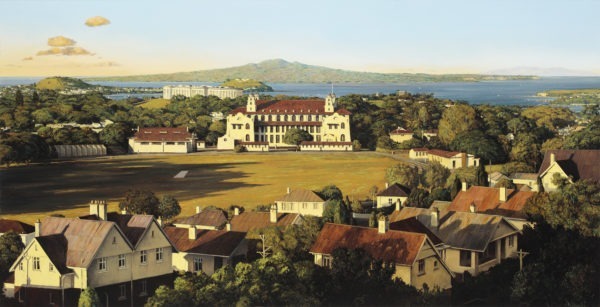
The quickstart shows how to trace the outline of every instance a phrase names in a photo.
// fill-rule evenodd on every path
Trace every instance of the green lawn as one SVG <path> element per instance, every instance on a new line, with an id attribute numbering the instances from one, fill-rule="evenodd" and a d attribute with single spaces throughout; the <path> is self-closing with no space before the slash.
<path id="1" fill-rule="evenodd" d="M 193 214 L 195 206 L 205 207 L 211 205 L 222 207 L 237 204 L 251 209 L 257 205 L 270 203 L 284 194 L 288 186 L 292 188 L 318 189 L 328 184 L 334 184 L 341 188 L 345 195 L 356 198 L 367 197 L 370 186 L 377 185 L 381 189 L 384 185 L 384 175 L 386 168 L 399 162 L 389 158 L 366 152 L 360 153 L 289 153 L 264 154 L 204 153 L 185 155 L 132 155 L 52 163 L 48 165 L 34 165 L 0 169 L 0 213 L 3 218 L 15 218 L 32 223 L 37 219 L 53 213 L 74 216 L 86 214 L 88 210 L 87 203 L 93 199 L 103 199 L 109 201 L 110 210 L 116 210 L 119 199 L 131 188 L 153 190 L 157 195 L 170 194 L 180 200 L 183 215 Z M 175 174 L 183 170 L 189 170 L 185 179 L 174 179 Z"/>
<path id="2" fill-rule="evenodd" d="M 163 108 L 169 104 L 170 100 L 169 99 L 155 98 L 156 99 L 151 99 L 145 102 L 138 105 L 140 107 L 148 109 L 158 109 Z"/>

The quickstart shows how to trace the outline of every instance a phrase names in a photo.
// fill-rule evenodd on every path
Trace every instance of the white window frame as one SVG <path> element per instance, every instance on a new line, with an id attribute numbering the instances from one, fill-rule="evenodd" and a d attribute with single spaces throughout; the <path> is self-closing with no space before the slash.
<path id="1" fill-rule="evenodd" d="M 119 269 L 123 269 L 127 267 L 126 262 L 126 256 L 125 254 L 121 254 L 119 255 L 118 256 L 118 263 Z"/>
<path id="2" fill-rule="evenodd" d="M 194 257 L 193 260 L 193 271 L 195 272 L 202 271 L 203 264 L 202 262 L 202 258 L 200 257 Z M 199 270 L 198 268 L 199 266 Z"/>
<path id="3" fill-rule="evenodd" d="M 156 262 L 162 262 L 164 260 L 163 249 L 164 248 L 156 248 Z"/>
<path id="4" fill-rule="evenodd" d="M 102 258 L 98 258 L 98 271 L 101 272 L 106 272 L 107 270 L 107 258 L 105 257 L 100 257 Z"/>
<path id="5" fill-rule="evenodd" d="M 147 250 L 142 250 L 140 253 L 140 264 L 145 265 L 147 264 L 147 254 L 148 254 Z"/>
<path id="6" fill-rule="evenodd" d="M 422 259 L 418 261 L 418 275 L 424 275 L 426 272 L 426 263 L 425 259 Z"/>
<path id="7" fill-rule="evenodd" d="M 38 257 L 33 257 L 33 261 L 32 268 L 34 271 L 40 271 L 41 269 L 40 262 L 40 258 Z"/>
<path id="8" fill-rule="evenodd" d="M 508 246 L 510 247 L 514 247 L 514 238 L 516 237 L 512 236 L 509 236 L 508 239 Z"/>

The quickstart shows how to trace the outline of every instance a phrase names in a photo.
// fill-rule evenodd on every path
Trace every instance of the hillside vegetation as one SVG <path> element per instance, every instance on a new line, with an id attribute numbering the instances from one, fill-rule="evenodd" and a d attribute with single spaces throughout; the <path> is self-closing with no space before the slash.
<path id="1" fill-rule="evenodd" d="M 163 81 L 178 82 L 222 82 L 229 79 L 254 79 L 274 83 L 326 83 L 330 82 L 339 83 L 391 83 L 414 82 L 471 82 L 493 80 L 505 80 L 534 79 L 534 76 L 509 76 L 493 75 L 459 74 L 438 75 L 426 74 L 360 72 L 309 65 L 297 62 L 290 62 L 280 59 L 276 59 L 255 63 L 247 64 L 242 66 L 218 69 L 164 74 L 98 78 L 93 80 L 130 81 L 139 81 L 158 82 Z"/>
<path id="2" fill-rule="evenodd" d="M 155 99 L 151 99 L 145 102 L 138 105 L 140 107 L 147 109 L 159 109 L 163 108 L 169 104 L 171 100 L 161 98 L 157 98 Z"/>
<path id="3" fill-rule="evenodd" d="M 238 89 L 255 91 L 260 92 L 268 92 L 273 91 L 273 88 L 260 81 L 252 79 L 234 79 L 223 82 L 220 86 L 236 88 Z"/>
<path id="4" fill-rule="evenodd" d="M 588 104 L 600 104 L 600 89 L 565 89 L 563 90 L 551 90 L 543 92 L 537 94 L 538 96 L 547 97 L 555 97 L 557 98 L 549 103 L 553 104 L 564 104 L 562 105 L 581 104 L 583 105 Z"/>
<path id="5" fill-rule="evenodd" d="M 83 81 L 79 79 L 67 77 L 49 77 L 39 81 L 36 85 L 36 89 L 41 90 L 56 90 L 61 91 L 59 90 L 80 89 L 85 89 L 90 88 L 94 86 Z"/>

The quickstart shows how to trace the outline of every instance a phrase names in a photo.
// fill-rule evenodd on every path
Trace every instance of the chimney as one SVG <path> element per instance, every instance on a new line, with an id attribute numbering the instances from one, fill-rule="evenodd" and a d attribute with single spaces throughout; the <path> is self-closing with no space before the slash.
<path id="1" fill-rule="evenodd" d="M 467 191 L 467 188 L 468 186 L 466 181 L 462 181 L 462 186 L 461 190 L 463 191 Z"/>
<path id="2" fill-rule="evenodd" d="M 239 213 L 239 208 L 238 207 L 234 207 L 234 216 L 235 216 L 239 215 L 240 211 Z"/>
<path id="3" fill-rule="evenodd" d="M 553 164 L 556 160 L 555 155 L 554 153 L 550 153 L 550 164 Z"/>
<path id="4" fill-rule="evenodd" d="M 402 203 L 400 199 L 398 199 L 396 203 L 396 211 L 400 211 L 402 207 Z"/>
<path id="5" fill-rule="evenodd" d="M 226 225 L 225 229 L 227 230 L 225 231 L 231 231 L 231 226 L 230 222 L 227 222 Z"/>
<path id="6" fill-rule="evenodd" d="M 270 209 L 270 222 L 272 223 L 276 223 L 277 221 L 277 205 L 275 204 L 273 204 Z"/>
<path id="7" fill-rule="evenodd" d="M 432 208 L 431 213 L 431 219 L 430 223 L 432 227 L 439 227 L 439 209 L 437 208 Z"/>
<path id="8" fill-rule="evenodd" d="M 202 212 L 202 210 L 200 206 L 196 206 L 196 214 L 198 214 Z"/>
<path id="9" fill-rule="evenodd" d="M 102 200 L 98 200 L 100 201 L 97 201 L 98 214 L 97 214 L 100 219 L 106 221 L 107 219 L 107 205 L 106 201 Z"/>
<path id="10" fill-rule="evenodd" d="M 499 200 L 502 202 L 506 202 L 507 200 L 507 191 L 506 187 L 501 187 L 499 190 Z"/>
<path id="11" fill-rule="evenodd" d="M 290 194 L 291 192 L 291 191 L 290 187 L 287 187 L 287 194 Z"/>
<path id="12" fill-rule="evenodd" d="M 387 181 L 385 184 L 385 189 L 388 189 L 389 188 L 389 184 Z"/>
<path id="13" fill-rule="evenodd" d="M 471 213 L 475 213 L 476 211 L 476 207 L 475 203 L 471 203 L 469 207 Z"/>
<path id="14" fill-rule="evenodd" d="M 89 214 L 92 215 L 98 215 L 98 205 L 96 204 L 96 200 L 92 200 L 90 201 L 89 210 Z"/>
<path id="15" fill-rule="evenodd" d="M 197 231 L 195 227 L 194 226 L 190 226 L 188 230 L 188 238 L 191 240 L 196 240 L 197 238 Z"/>
<path id="16" fill-rule="evenodd" d="M 127 210 L 121 210 L 121 215 L 126 215 L 127 214 Z"/>
<path id="17" fill-rule="evenodd" d="M 383 234 L 387 232 L 389 228 L 389 220 L 387 216 L 383 216 L 379 218 L 378 223 L 378 233 Z"/>
<path id="18" fill-rule="evenodd" d="M 162 229 L 163 225 L 163 222 L 161 217 L 158 217 L 157 220 L 156 220 L 160 228 L 161 227 Z"/>
<path id="19" fill-rule="evenodd" d="M 39 237 L 41 233 L 41 221 L 39 219 L 35 222 L 34 227 L 35 225 L 35 234 L 34 232 L 35 237 Z"/>

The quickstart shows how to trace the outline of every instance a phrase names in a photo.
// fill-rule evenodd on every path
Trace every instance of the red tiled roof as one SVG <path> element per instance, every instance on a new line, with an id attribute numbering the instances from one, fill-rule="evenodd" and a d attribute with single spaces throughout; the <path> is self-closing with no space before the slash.
<path id="1" fill-rule="evenodd" d="M 234 231 L 218 230 L 196 230 L 196 240 L 189 239 L 189 229 L 185 228 L 169 227 L 165 227 L 164 230 L 170 240 L 178 251 L 183 252 L 209 255 L 226 256 L 230 256 L 244 239 L 247 233 Z"/>
<path id="2" fill-rule="evenodd" d="M 379 233 L 377 228 L 372 228 L 326 223 L 309 252 L 315 253 L 331 255 L 334 250 L 340 248 L 347 248 L 352 249 L 363 248 L 373 259 L 405 265 L 412 265 L 426 239 L 426 235 L 419 233 L 413 233 L 393 230 L 389 230 L 384 233 Z"/>
<path id="3" fill-rule="evenodd" d="M 451 211 L 459 211 L 466 212 L 470 211 L 470 205 L 474 202 L 477 212 L 489 214 L 494 214 L 507 217 L 522 218 L 526 218 L 523 209 L 528 198 L 536 194 L 534 192 L 522 191 L 518 191 L 511 189 L 506 189 L 507 201 L 503 202 L 499 200 L 500 188 L 494 188 L 478 186 L 472 186 L 466 191 L 460 191 L 447 209 Z"/>
<path id="4" fill-rule="evenodd" d="M 387 196 L 404 197 L 408 197 L 410 193 L 410 189 L 401 185 L 397 183 L 394 183 L 386 189 L 378 193 L 377 196 Z"/>
<path id="5" fill-rule="evenodd" d="M 153 127 L 151 128 L 142 128 L 134 134 L 134 139 L 138 141 L 163 141 L 184 142 L 193 138 L 192 133 L 188 132 L 186 127 Z"/>
<path id="6" fill-rule="evenodd" d="M 256 103 L 257 112 L 247 112 L 246 107 L 239 107 L 231 111 L 230 114 L 235 114 L 239 113 L 248 114 L 318 114 L 332 114 L 332 112 L 325 112 L 324 108 L 325 104 L 325 100 L 269 100 L 271 101 L 263 100 L 258 100 Z M 349 115 L 352 113 L 345 109 L 341 109 L 333 111 L 341 115 Z"/>
<path id="7" fill-rule="evenodd" d="M 227 218 L 222 210 L 212 210 L 204 210 L 199 213 L 195 214 L 191 216 L 177 219 L 172 223 L 177 224 L 195 225 L 204 226 L 219 227 L 227 222 Z"/>
<path id="8" fill-rule="evenodd" d="M 438 245 L 444 242 L 435 234 L 431 231 L 424 225 L 415 218 L 417 217 L 412 217 L 414 218 L 409 218 L 402 220 L 394 222 L 390 222 L 389 228 L 392 230 L 395 230 L 408 232 L 425 234 L 431 240 L 434 245 Z"/>
<path id="9" fill-rule="evenodd" d="M 545 153 L 544 159 L 540 167 L 538 174 L 544 173 L 550 165 L 550 157 L 551 153 L 555 153 L 555 159 L 563 171 L 568 175 L 573 177 L 573 180 L 584 180 L 586 179 L 600 182 L 600 150 L 550 150 Z"/>
<path id="10" fill-rule="evenodd" d="M 232 231 L 248 232 L 252 230 L 264 228 L 274 226 L 282 227 L 286 227 L 293 224 L 300 215 L 293 213 L 277 213 L 277 223 L 270 223 L 270 212 L 243 212 L 238 215 L 233 217 L 230 222 Z"/>
<path id="11" fill-rule="evenodd" d="M 35 231 L 35 230 L 34 226 L 15 220 L 1 219 L 0 220 L 0 233 L 5 233 L 10 231 L 14 232 L 18 234 L 22 234 L 31 233 Z"/>
<path id="12" fill-rule="evenodd" d="M 304 141 L 299 145 L 352 145 L 352 143 L 350 142 L 324 142 L 308 141 Z"/>
<path id="13" fill-rule="evenodd" d="M 421 152 L 423 151 L 426 152 L 430 150 L 427 148 L 413 148 L 411 150 L 415 151 L 419 151 Z"/>
<path id="14" fill-rule="evenodd" d="M 322 126 L 322 122 L 310 121 L 297 122 L 293 121 L 260 121 L 259 123 L 258 121 L 258 126 Z"/>

